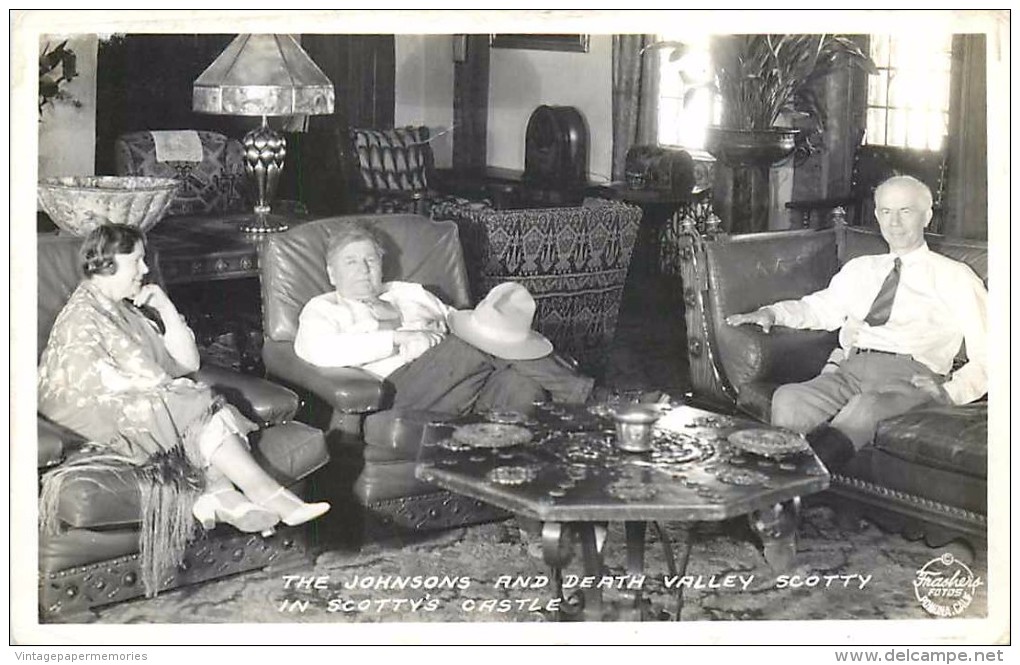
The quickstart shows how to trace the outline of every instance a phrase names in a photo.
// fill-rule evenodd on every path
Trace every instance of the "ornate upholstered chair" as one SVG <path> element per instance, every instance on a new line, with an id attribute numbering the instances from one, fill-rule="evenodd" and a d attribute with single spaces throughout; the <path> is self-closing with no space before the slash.
<path id="1" fill-rule="evenodd" d="M 502 210 L 462 208 L 455 212 L 467 260 L 473 299 L 478 302 L 493 286 L 506 281 L 515 281 L 524 285 L 536 299 L 535 327 L 552 341 L 558 351 L 577 360 L 583 370 L 596 375 L 600 371 L 616 327 L 624 287 L 642 215 L 641 208 L 620 202 L 601 199 L 587 199 L 582 206 L 572 207 Z"/>
<path id="2" fill-rule="evenodd" d="M 182 183 L 167 215 L 205 215 L 221 213 L 240 212 L 245 209 L 245 176 L 243 160 L 243 148 L 239 141 L 215 132 L 194 130 L 156 133 L 166 137 L 166 150 L 162 141 L 157 151 L 157 138 L 152 131 L 139 131 L 123 134 L 114 141 L 115 167 L 118 175 L 158 177 L 173 177 Z"/>
<path id="3" fill-rule="evenodd" d="M 456 225 L 412 214 L 339 216 L 313 221 L 268 238 L 260 259 L 264 321 L 263 358 L 268 374 L 298 391 L 307 404 L 298 417 L 325 430 L 334 462 L 329 474 L 336 497 L 333 512 L 350 528 L 361 520 L 364 506 L 384 521 L 409 529 L 440 528 L 492 519 L 496 514 L 478 502 L 453 496 L 414 478 L 414 468 L 424 423 L 444 416 L 422 412 L 398 412 L 390 409 L 393 386 L 358 368 L 319 368 L 300 359 L 293 350 L 299 314 L 310 298 L 332 290 L 326 271 L 326 248 L 330 237 L 353 219 L 367 223 L 382 231 L 389 244 L 384 259 L 384 279 L 413 281 L 424 285 L 449 304 L 460 309 L 470 305 L 468 283 Z M 354 498 L 345 508 L 341 501 Z"/>
<path id="4" fill-rule="evenodd" d="M 874 191 L 878 184 L 895 175 L 912 175 L 928 185 L 933 195 L 933 218 L 928 230 L 933 233 L 940 233 L 943 227 L 942 211 L 947 173 L 946 152 L 912 150 L 889 146 L 861 145 L 855 150 L 850 189 L 848 195 L 822 199 L 794 201 L 786 203 L 786 208 L 799 215 L 803 228 L 831 226 L 833 222 L 829 217 L 837 207 L 845 213 L 845 222 L 853 226 L 868 226 L 874 224 Z M 822 219 L 815 219 L 819 214 Z"/>
<path id="5" fill-rule="evenodd" d="M 127 474 L 84 472 L 64 482 L 56 510 L 61 529 L 58 534 L 39 533 L 39 612 L 43 621 L 77 621 L 86 616 L 91 608 L 134 598 L 143 594 L 139 564 L 140 497 L 135 479 Z M 265 467 L 281 482 L 301 492 L 303 479 L 329 461 L 321 431 L 290 420 L 298 408 L 298 397 L 292 391 L 264 380 L 205 365 L 194 377 L 211 385 L 263 428 L 252 436 L 253 449 Z M 159 581 L 158 592 L 262 567 L 305 555 L 307 540 L 304 528 L 281 527 L 271 538 L 239 532 L 227 525 L 202 534 L 190 545 L 178 568 Z M 38 240 L 39 297 L 38 302 L 38 353 L 42 352 L 55 319 L 81 277 L 78 255 L 79 237 L 39 235 Z M 41 474 L 73 455 L 82 441 L 81 437 L 39 417 L 38 466 Z"/>
<path id="6" fill-rule="evenodd" d="M 448 219 L 446 211 L 452 207 L 470 204 L 467 199 L 445 194 L 435 169 L 429 129 L 423 125 L 388 129 L 350 128 L 350 168 L 357 200 L 355 211 L 359 213 L 407 213 L 420 214 L 437 219 Z"/>
<path id="7" fill-rule="evenodd" d="M 357 200 L 357 212 L 380 213 L 427 213 L 428 200 L 432 195 L 435 178 L 433 153 L 429 141 L 429 129 L 423 126 L 385 129 L 349 128 L 351 155 Z"/>

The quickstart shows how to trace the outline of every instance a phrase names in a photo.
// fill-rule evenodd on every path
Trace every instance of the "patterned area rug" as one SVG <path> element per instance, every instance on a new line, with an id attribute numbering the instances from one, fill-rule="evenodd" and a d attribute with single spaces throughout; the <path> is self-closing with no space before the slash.
<path id="1" fill-rule="evenodd" d="M 99 610 L 99 623 L 259 623 L 528 622 L 549 620 L 550 587 L 539 587 L 548 573 L 538 554 L 538 546 L 511 520 L 435 534 L 412 543 L 368 544 L 359 551 L 324 551 L 306 566 L 284 571 L 257 571 Z M 796 565 L 788 570 L 771 570 L 744 519 L 703 525 L 696 537 L 685 579 L 668 580 L 661 548 L 650 531 L 642 593 L 657 607 L 669 607 L 676 595 L 666 584 L 675 581 L 684 587 L 683 621 L 933 619 L 915 597 L 913 583 L 920 568 L 954 547 L 934 549 L 884 532 L 865 521 L 850 529 L 839 526 L 832 511 L 821 505 L 803 510 Z M 625 576 L 623 529 L 611 527 L 605 550 L 606 576 Z M 987 588 L 983 582 L 960 618 L 983 618 L 987 611 Z M 982 550 L 968 564 L 981 581 L 987 580 L 986 555 Z M 576 558 L 564 579 L 575 591 L 585 582 Z M 606 600 L 626 602 L 624 589 L 606 588 Z M 319 579 L 317 584 L 297 585 L 296 576 Z M 629 584 L 634 578 L 617 578 L 616 585 Z"/>

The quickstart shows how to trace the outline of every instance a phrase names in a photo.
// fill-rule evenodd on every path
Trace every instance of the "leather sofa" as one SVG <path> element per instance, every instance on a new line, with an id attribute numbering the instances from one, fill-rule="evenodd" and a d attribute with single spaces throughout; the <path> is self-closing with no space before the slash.
<path id="1" fill-rule="evenodd" d="M 723 320 L 729 314 L 749 311 L 782 299 L 797 298 L 824 287 L 841 264 L 856 256 L 889 251 L 877 230 L 840 226 L 820 231 L 807 230 L 712 237 L 688 231 L 682 238 L 681 263 L 694 397 L 717 408 L 740 410 L 764 421 L 769 418 L 772 392 L 781 384 L 807 380 L 817 375 L 836 343 L 836 333 L 774 328 L 767 336 L 754 326 L 730 327 Z M 937 547 L 959 537 L 973 545 L 987 540 L 987 403 L 981 401 L 963 406 L 926 406 L 880 423 L 874 443 L 861 450 L 845 468 L 833 476 L 830 489 L 822 498 L 847 511 L 843 515 L 864 515 L 886 527 Z M 987 282 L 987 246 L 984 242 L 932 236 L 927 237 L 930 249 L 966 263 Z"/>
<path id="2" fill-rule="evenodd" d="M 334 506 L 330 516 L 340 521 L 356 540 L 379 525 L 394 532 L 448 527 L 490 520 L 503 514 L 475 500 L 452 495 L 414 478 L 414 469 L 424 426 L 429 422 L 445 418 L 442 414 L 391 410 L 392 385 L 358 368 L 319 368 L 300 359 L 293 349 L 300 311 L 311 298 L 334 289 L 327 279 L 325 254 L 329 238 L 350 221 L 360 221 L 378 228 L 389 242 L 384 259 L 384 279 L 419 282 L 453 307 L 464 308 L 471 306 L 466 272 L 456 225 L 412 214 L 338 216 L 312 221 L 266 239 L 260 258 L 264 328 L 263 360 L 270 377 L 297 390 L 306 404 L 297 417 L 325 431 L 333 462 L 328 473 Z M 376 520 L 365 521 L 365 507 Z"/>
<path id="3" fill-rule="evenodd" d="M 145 593 L 139 568 L 139 542 L 140 498 L 136 481 L 129 474 L 83 472 L 64 481 L 58 503 L 59 534 L 39 532 L 39 606 L 41 621 L 79 621 L 88 617 L 91 608 L 135 598 Z M 290 420 L 300 405 L 295 392 L 258 378 L 207 365 L 193 376 L 211 385 L 262 428 L 250 438 L 257 457 L 277 480 L 301 493 L 303 479 L 329 461 L 321 431 Z M 281 527 L 269 538 L 241 532 L 222 524 L 210 532 L 203 532 L 191 543 L 178 567 L 159 582 L 156 592 L 303 558 L 309 543 L 304 528 Z M 81 277 L 78 255 L 81 238 L 41 233 L 38 237 L 38 354 L 45 347 L 52 324 Z M 83 438 L 39 416 L 38 423 L 38 465 L 40 476 L 73 454 Z"/>

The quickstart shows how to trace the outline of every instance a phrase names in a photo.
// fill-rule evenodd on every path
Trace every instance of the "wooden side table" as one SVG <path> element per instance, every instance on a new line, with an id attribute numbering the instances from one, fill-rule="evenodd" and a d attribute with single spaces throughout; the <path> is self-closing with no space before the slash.
<path id="1" fill-rule="evenodd" d="M 658 276 L 661 250 L 660 241 L 661 232 L 678 210 L 689 205 L 693 199 L 693 192 L 680 192 L 651 188 L 634 188 L 623 182 L 612 182 L 601 186 L 594 190 L 597 195 L 633 204 L 641 207 L 643 214 L 634 256 L 632 264 L 645 270 L 648 274 Z"/>
<path id="2" fill-rule="evenodd" d="M 216 357 L 216 363 L 253 374 L 264 375 L 261 357 L 262 326 L 259 275 L 259 254 L 267 235 L 242 232 L 239 227 L 251 217 L 250 213 L 213 216 L 178 216 L 165 218 L 147 233 L 147 239 L 156 269 L 169 294 L 196 333 L 203 352 Z M 308 215 L 287 214 L 291 228 L 311 219 Z"/>

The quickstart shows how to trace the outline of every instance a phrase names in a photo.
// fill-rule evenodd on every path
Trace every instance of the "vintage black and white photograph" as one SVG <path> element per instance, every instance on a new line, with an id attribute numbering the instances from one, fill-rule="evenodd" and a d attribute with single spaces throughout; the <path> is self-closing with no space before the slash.
<path id="1" fill-rule="evenodd" d="M 283 11 L 18 12 L 12 18 L 12 544 L 12 632 L 14 644 L 279 643 L 299 627 L 315 643 L 358 643 L 357 628 L 387 624 L 374 643 L 1008 644 L 1008 274 L 1009 11 L 735 12 L 731 11 Z"/>

